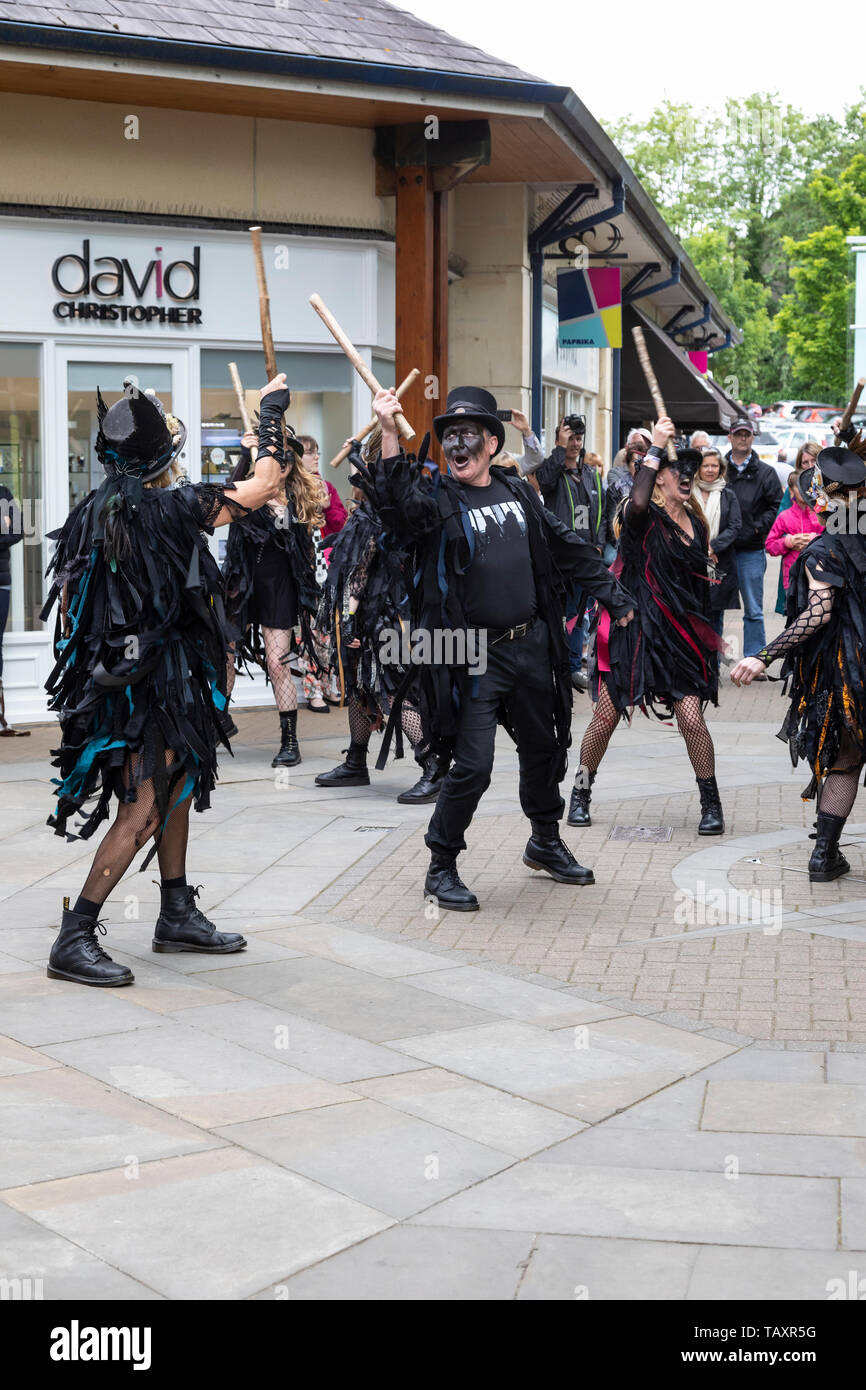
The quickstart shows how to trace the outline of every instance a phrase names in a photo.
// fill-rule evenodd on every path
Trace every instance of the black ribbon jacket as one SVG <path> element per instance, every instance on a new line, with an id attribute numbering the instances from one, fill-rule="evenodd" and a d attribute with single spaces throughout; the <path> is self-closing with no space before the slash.
<path id="1" fill-rule="evenodd" d="M 786 656 L 782 672 L 792 704 L 778 737 L 787 742 L 794 767 L 802 759 L 813 769 L 812 781 L 803 793 L 804 799 L 813 799 L 827 773 L 836 764 L 846 732 L 859 748 L 861 758 L 866 756 L 866 538 L 856 534 L 834 533 L 827 530 L 810 542 L 792 567 L 788 592 L 786 629 L 767 649 L 770 661 L 778 655 Z M 816 601 L 807 579 L 810 572 L 817 581 L 831 586 L 832 603 Z"/>
<path id="2" fill-rule="evenodd" d="M 611 628 L 609 641 L 610 691 L 615 706 L 621 713 L 636 705 L 664 720 L 673 717 L 673 702 L 691 694 L 716 705 L 718 698 L 718 652 L 722 643 L 711 626 L 711 589 L 716 580 L 709 559 L 706 527 L 697 515 L 690 513 L 693 535 L 691 539 L 651 497 L 658 473 L 643 464 L 637 470 L 632 491 L 621 513 L 620 555 L 613 567 L 628 590 L 637 596 L 636 620 L 625 628 Z"/>
<path id="3" fill-rule="evenodd" d="M 377 506 L 386 527 L 402 537 L 417 541 L 416 583 L 413 598 L 413 624 L 429 632 L 468 630 L 464 607 L 464 577 L 471 561 L 464 520 L 466 505 L 460 484 L 448 475 L 417 477 L 406 454 L 380 460 L 371 471 Z M 619 619 L 633 607 L 635 602 L 604 566 L 595 548 L 567 528 L 543 506 L 535 491 L 521 477 L 495 464 L 489 472 L 508 489 L 524 513 L 537 599 L 537 610 L 549 631 L 550 679 L 558 746 L 557 767 L 551 771 L 558 782 L 564 776 L 570 737 L 572 694 L 568 649 L 564 629 L 564 597 L 567 581 L 574 580 Z M 471 671 L 464 665 L 424 665 L 419 667 L 422 723 L 433 752 L 443 758 L 452 756 L 461 707 L 472 695 Z M 499 709 L 499 720 L 513 739 L 514 735 L 504 703 Z"/>
<path id="4" fill-rule="evenodd" d="M 217 773 L 216 740 L 228 745 L 216 719 L 225 702 L 225 667 L 230 628 L 224 611 L 220 573 L 202 533 L 226 505 L 243 511 L 226 488 L 206 484 L 162 489 L 144 486 L 135 476 L 112 476 L 76 506 L 54 538 L 57 545 L 47 571 L 54 581 L 41 616 L 45 621 L 60 598 L 66 602 L 57 617 L 54 641 L 56 663 L 46 684 L 50 708 L 60 716 L 61 746 L 54 754 L 57 807 L 48 823 L 63 835 L 69 817 L 98 795 L 78 832 L 87 839 L 108 815 L 112 794 L 125 803 L 135 801 L 137 786 L 153 778 L 161 824 L 146 864 L 158 846 L 172 794 L 182 780 L 181 800 L 192 795 L 196 811 L 207 809 Z"/>

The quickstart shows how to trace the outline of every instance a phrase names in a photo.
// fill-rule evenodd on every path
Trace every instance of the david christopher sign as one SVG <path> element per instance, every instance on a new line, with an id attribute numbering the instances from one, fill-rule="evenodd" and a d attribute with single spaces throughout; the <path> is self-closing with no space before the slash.
<path id="1" fill-rule="evenodd" d="M 58 257 L 53 264 L 51 274 L 54 287 L 64 298 L 54 304 L 53 313 L 57 319 L 178 325 L 202 325 L 202 310 L 188 303 L 199 299 L 200 283 L 200 246 L 194 246 L 191 260 L 179 259 L 164 265 L 161 246 L 155 246 L 156 255 L 145 267 L 134 269 L 129 259 L 108 255 L 91 258 L 90 239 L 83 239 L 81 255 L 71 252 Z M 174 304 L 141 304 L 149 287 L 158 301 L 168 297 Z M 117 302 L 131 295 L 138 303 Z"/>

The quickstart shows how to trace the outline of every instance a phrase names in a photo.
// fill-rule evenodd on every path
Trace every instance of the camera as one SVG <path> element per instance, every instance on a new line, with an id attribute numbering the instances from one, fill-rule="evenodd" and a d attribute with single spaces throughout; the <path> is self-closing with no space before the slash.
<path id="1" fill-rule="evenodd" d="M 496 411 L 496 415 L 499 420 L 503 422 L 511 422 L 513 413 L 512 409 L 502 409 Z"/>
<path id="2" fill-rule="evenodd" d="M 585 437 L 586 431 L 586 421 L 584 416 L 575 414 L 564 416 L 563 423 L 563 427 L 569 428 L 574 434 L 581 437 Z"/>

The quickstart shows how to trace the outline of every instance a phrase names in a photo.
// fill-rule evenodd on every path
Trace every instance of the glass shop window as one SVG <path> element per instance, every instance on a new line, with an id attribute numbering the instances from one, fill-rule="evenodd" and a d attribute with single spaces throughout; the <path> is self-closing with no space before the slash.
<path id="1" fill-rule="evenodd" d="M 40 425 L 40 350 L 38 346 L 0 343 L 0 534 L 19 528 L 22 540 L 5 547 L 11 570 L 8 632 L 41 631 L 39 614 L 43 601 L 43 573 L 46 561 L 44 541 L 44 483 Z"/>

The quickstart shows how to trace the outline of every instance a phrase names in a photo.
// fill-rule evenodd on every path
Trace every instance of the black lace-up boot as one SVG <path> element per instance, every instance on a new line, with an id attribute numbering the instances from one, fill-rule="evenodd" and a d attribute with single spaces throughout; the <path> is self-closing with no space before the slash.
<path id="1" fill-rule="evenodd" d="M 725 825 L 718 787 L 715 776 L 696 779 L 700 794 L 702 814 L 698 829 L 698 835 L 719 835 L 724 833 Z"/>
<path id="2" fill-rule="evenodd" d="M 135 978 L 129 968 L 114 962 L 101 946 L 97 933 L 106 934 L 105 926 L 92 917 L 70 910 L 68 897 L 63 899 L 63 911 L 60 932 L 52 946 L 46 973 L 50 978 L 63 979 L 90 986 L 112 987 L 132 984 Z"/>
<path id="3" fill-rule="evenodd" d="M 839 840 L 847 818 L 819 811 L 817 815 L 817 830 L 815 847 L 810 858 L 808 867 L 810 882 L 828 882 L 842 876 L 850 871 L 850 865 L 839 849 Z"/>
<path id="4" fill-rule="evenodd" d="M 546 824 L 532 822 L 532 835 L 527 843 L 523 856 L 523 863 L 532 869 L 546 872 L 557 882 L 579 886 L 595 884 L 593 870 L 580 865 L 560 837 L 558 823 Z"/>
<path id="5" fill-rule="evenodd" d="M 280 713 L 281 741 L 281 746 L 279 751 L 272 761 L 272 768 L 294 766 L 300 763 L 302 759 L 296 734 L 297 710 Z"/>
<path id="6" fill-rule="evenodd" d="M 584 827 L 592 825 L 590 810 L 591 792 L 596 776 L 595 771 L 587 773 L 582 768 L 577 778 L 582 779 L 585 784 L 580 786 L 576 783 L 571 794 L 567 824 L 571 826 L 580 826 Z"/>
<path id="7" fill-rule="evenodd" d="M 325 787 L 342 787 L 367 786 L 371 783 L 367 767 L 367 747 L 351 741 L 345 761 L 330 771 L 318 775 L 315 779 L 315 785 Z"/>
<path id="8" fill-rule="evenodd" d="M 162 953 L 195 952 L 221 954 L 243 950 L 247 944 L 244 936 L 234 933 L 221 933 L 197 907 L 195 902 L 200 890 L 189 885 L 170 887 L 161 884 L 161 909 L 155 928 L 152 946 L 153 952 Z"/>
<path id="9" fill-rule="evenodd" d="M 438 758 L 431 754 L 422 761 L 422 777 L 409 789 L 397 796 L 397 801 L 401 804 L 422 804 L 434 801 L 438 798 L 445 775 Z"/>
<path id="10" fill-rule="evenodd" d="M 440 907 L 450 910 L 465 911 L 478 911 L 479 905 L 477 898 L 462 882 L 457 872 L 456 863 L 457 855 L 433 851 L 424 886 L 425 898 L 434 897 Z"/>

